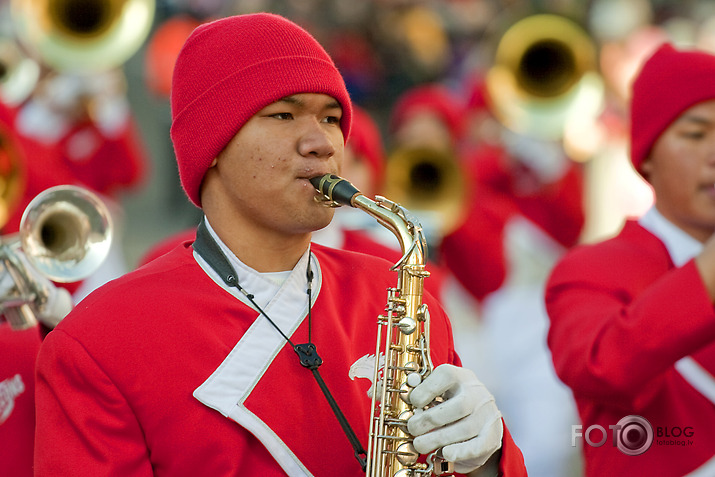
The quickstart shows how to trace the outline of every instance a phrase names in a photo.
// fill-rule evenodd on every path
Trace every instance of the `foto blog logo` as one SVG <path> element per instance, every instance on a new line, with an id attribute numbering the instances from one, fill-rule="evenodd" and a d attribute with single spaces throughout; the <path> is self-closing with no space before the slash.
<path id="1" fill-rule="evenodd" d="M 642 454 L 650 448 L 654 439 L 654 435 L 653 428 L 648 420 L 639 415 L 628 415 L 619 420 L 617 424 L 607 426 L 610 429 L 612 445 L 617 448 L 626 455 L 635 456 Z M 609 439 L 609 433 L 603 426 L 595 424 L 590 426 L 584 431 L 582 425 L 572 425 L 572 446 L 576 446 L 576 438 L 582 437 L 589 446 L 596 447 L 600 447 L 606 444 Z"/>

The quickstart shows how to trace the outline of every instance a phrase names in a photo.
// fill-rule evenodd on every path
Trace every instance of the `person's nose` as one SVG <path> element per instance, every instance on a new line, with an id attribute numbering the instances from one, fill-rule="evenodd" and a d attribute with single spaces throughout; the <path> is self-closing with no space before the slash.
<path id="1" fill-rule="evenodd" d="M 320 122 L 316 119 L 310 119 L 303 125 L 303 129 L 298 145 L 299 153 L 305 157 L 313 156 L 317 158 L 330 158 L 336 153 L 337 147 L 335 141 L 326 125 Z"/>

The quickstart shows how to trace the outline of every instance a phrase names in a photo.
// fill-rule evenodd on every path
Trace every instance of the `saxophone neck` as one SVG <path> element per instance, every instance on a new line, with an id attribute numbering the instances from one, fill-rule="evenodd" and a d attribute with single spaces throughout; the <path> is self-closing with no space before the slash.
<path id="1" fill-rule="evenodd" d="M 375 201 L 362 195 L 358 195 L 352 198 L 353 206 L 362 209 L 377 219 L 380 224 L 392 232 L 398 238 L 403 255 L 398 265 L 408 262 L 412 264 L 425 264 L 427 248 L 422 228 L 418 220 L 411 213 L 401 206 L 383 197 L 378 196 Z"/>
<path id="2" fill-rule="evenodd" d="M 321 195 L 318 200 L 326 206 L 333 207 L 345 205 L 361 209 L 375 218 L 382 225 L 392 232 L 399 240 L 403 256 L 397 266 L 405 263 L 418 264 L 424 264 L 426 259 L 426 241 L 419 221 L 408 210 L 396 203 L 379 196 L 374 200 L 368 198 L 363 194 L 347 180 L 333 174 L 327 174 L 320 177 L 311 178 L 310 181 Z"/>

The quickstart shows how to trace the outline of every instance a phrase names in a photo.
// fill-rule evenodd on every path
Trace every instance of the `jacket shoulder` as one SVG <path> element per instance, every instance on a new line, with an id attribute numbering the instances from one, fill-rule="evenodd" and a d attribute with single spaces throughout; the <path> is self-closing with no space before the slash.
<path id="1" fill-rule="evenodd" d="M 567 252 L 554 268 L 551 274 L 550 283 L 564 280 L 614 277 L 618 282 L 641 276 L 648 276 L 661 273 L 673 266 L 668 252 L 662 241 L 641 226 L 636 221 L 628 220 L 622 229 L 615 237 L 596 243 L 579 245 Z"/>

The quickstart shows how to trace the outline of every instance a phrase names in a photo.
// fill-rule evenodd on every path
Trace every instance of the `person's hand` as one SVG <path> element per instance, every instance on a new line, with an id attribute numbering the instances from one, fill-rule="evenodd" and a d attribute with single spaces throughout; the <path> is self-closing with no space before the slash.
<path id="1" fill-rule="evenodd" d="M 129 123 L 130 110 L 126 90 L 126 81 L 122 72 L 116 69 L 92 74 L 53 73 L 45 77 L 32 96 L 19 110 L 15 126 L 22 135 L 34 138 L 46 144 L 55 144 L 72 132 L 74 127 L 88 120 L 97 127 L 98 134 L 109 139 L 114 139 L 124 132 Z M 101 138 L 79 138 L 88 143 L 85 148 Z"/>
<path id="2" fill-rule="evenodd" d="M 73 309 L 73 300 L 70 293 L 64 288 L 58 286 L 32 266 L 30 262 L 22 252 L 18 250 L 17 255 L 24 267 L 26 275 L 33 284 L 34 289 L 37 290 L 38 297 L 33 307 L 36 312 L 36 318 L 46 326 L 52 329 Z"/>
<path id="3" fill-rule="evenodd" d="M 17 271 L 22 283 L 17 284 L 8 270 L 3 268 L 0 273 L 0 296 L 4 299 L 17 297 L 19 293 L 32 292 L 35 299 L 28 303 L 31 307 L 36 319 L 52 330 L 74 307 L 73 298 L 67 289 L 58 286 L 34 268 L 22 251 L 16 251 L 15 256 L 18 267 L 14 267 Z"/>
<path id="4" fill-rule="evenodd" d="M 505 128 L 502 133 L 502 142 L 510 156 L 516 163 L 527 170 L 542 184 L 549 184 L 561 179 L 568 169 L 569 160 L 566 156 L 561 145 L 557 142 L 544 139 L 540 139 L 516 133 Z"/>
<path id="5" fill-rule="evenodd" d="M 67 289 L 51 284 L 48 290 L 48 296 L 42 305 L 38 307 L 37 319 L 52 330 L 74 307 L 72 296 Z"/>
<path id="6" fill-rule="evenodd" d="M 415 437 L 413 443 L 416 450 L 422 454 L 426 454 L 442 447 L 442 456 L 448 461 L 453 462 L 455 471 L 461 473 L 469 473 L 481 467 L 502 447 L 503 424 L 493 396 L 479 380 L 471 370 L 447 364 L 440 365 L 420 384 L 410 392 L 410 402 L 416 408 L 414 416 L 408 420 L 408 431 Z M 439 396 L 445 400 L 425 410 L 421 410 Z"/>

